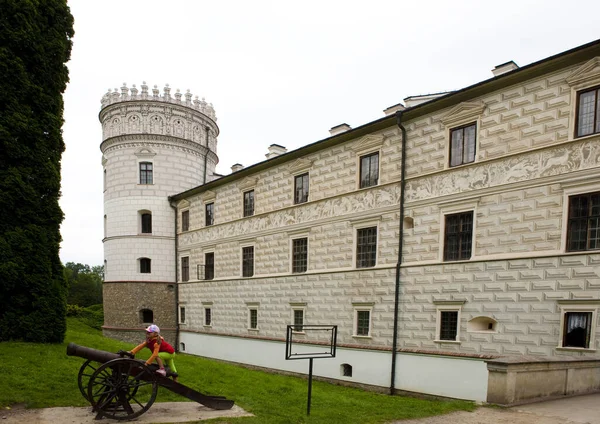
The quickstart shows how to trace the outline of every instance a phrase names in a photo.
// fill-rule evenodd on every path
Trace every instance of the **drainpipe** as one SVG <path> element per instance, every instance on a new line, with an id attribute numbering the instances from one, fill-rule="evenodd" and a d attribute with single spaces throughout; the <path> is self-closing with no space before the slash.
<path id="1" fill-rule="evenodd" d="M 171 201 L 170 203 L 171 208 L 173 208 L 175 217 L 174 221 L 175 225 L 174 232 L 175 268 L 175 309 L 176 327 L 175 344 L 174 349 L 175 347 L 176 352 L 179 352 L 179 329 L 180 331 L 179 322 L 179 296 L 178 273 L 178 239 L 177 234 L 178 222 L 178 218 L 177 207 Z"/>
<path id="2" fill-rule="evenodd" d="M 398 255 L 396 269 L 395 289 L 393 338 L 392 353 L 391 376 L 390 395 L 393 395 L 395 390 L 395 379 L 398 336 L 398 322 L 399 308 L 400 286 L 400 277 L 402 260 L 404 216 L 404 212 L 405 184 L 406 144 L 407 140 L 406 131 L 402 123 L 402 110 L 396 112 L 396 122 L 401 131 L 402 139 L 401 180 L 400 205 L 399 234 Z"/>
<path id="3" fill-rule="evenodd" d="M 203 185 L 206 184 L 207 180 L 207 157 L 210 150 L 209 147 L 209 137 L 210 129 L 207 125 L 207 127 L 205 127 L 206 135 L 206 145 L 207 151 L 205 155 L 204 156 L 204 172 Z"/>

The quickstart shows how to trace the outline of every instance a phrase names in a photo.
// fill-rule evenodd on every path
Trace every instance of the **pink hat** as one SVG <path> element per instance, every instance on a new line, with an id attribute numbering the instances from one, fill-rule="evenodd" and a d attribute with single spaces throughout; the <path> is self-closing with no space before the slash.
<path id="1" fill-rule="evenodd" d="M 146 328 L 146 332 L 151 333 L 160 333 L 160 330 L 158 326 L 153 324 Z"/>

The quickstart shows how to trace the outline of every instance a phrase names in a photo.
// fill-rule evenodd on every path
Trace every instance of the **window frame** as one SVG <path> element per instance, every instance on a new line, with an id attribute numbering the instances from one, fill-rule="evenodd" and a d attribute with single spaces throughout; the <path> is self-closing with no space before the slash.
<path id="1" fill-rule="evenodd" d="M 152 234 L 152 215 L 151 211 L 143 210 L 145 211 L 140 211 L 140 234 Z M 149 223 L 145 221 L 144 217 L 149 217 Z M 147 230 L 149 229 L 149 231 L 145 231 L 145 229 Z M 145 228 L 145 227 L 149 227 L 150 228 Z"/>
<path id="2" fill-rule="evenodd" d="M 246 303 L 248 312 L 247 319 L 247 330 L 255 332 L 259 332 L 258 321 L 258 312 L 259 304 L 257 303 L 251 302 L 253 303 Z M 253 318 L 252 314 L 253 315 L 254 313 L 255 317 Z"/>
<path id="3" fill-rule="evenodd" d="M 298 334 L 305 334 L 305 332 L 301 330 L 297 330 L 297 325 L 304 326 L 306 322 L 306 304 L 291 304 L 291 318 L 292 332 Z M 297 313 L 300 313 L 302 320 L 302 324 L 297 324 L 296 320 L 297 316 Z"/>
<path id="4" fill-rule="evenodd" d="M 374 303 L 353 303 L 353 328 L 352 337 L 357 338 L 372 338 L 373 322 L 373 311 Z M 359 334 L 359 322 L 360 314 L 364 313 L 368 313 L 368 323 L 367 334 Z"/>
<path id="5" fill-rule="evenodd" d="M 205 214 L 205 226 L 210 226 L 214 225 L 215 216 L 214 215 L 214 202 L 206 202 L 204 210 Z M 210 212 L 209 214 L 209 210 L 210 208 Z"/>
<path id="6" fill-rule="evenodd" d="M 453 127 L 449 129 L 449 143 L 448 166 L 450 168 L 455 168 L 464 165 L 475 163 L 477 158 L 477 142 L 478 128 L 477 121 L 473 121 L 459 126 Z M 452 165 L 453 154 L 452 156 L 454 135 L 457 131 L 461 131 L 463 135 L 462 140 L 461 153 L 462 151 L 461 159 L 460 163 Z M 466 146 L 465 130 L 470 127 L 474 127 L 473 152 L 473 160 L 466 162 L 465 159 L 465 144 Z"/>
<path id="7" fill-rule="evenodd" d="M 139 267 L 138 269 L 140 274 L 151 274 L 151 259 L 147 257 L 141 257 L 139 258 L 138 259 L 138 263 Z"/>
<path id="8" fill-rule="evenodd" d="M 300 204 L 307 203 L 309 199 L 310 191 L 310 177 L 309 172 L 305 172 L 300 174 L 294 175 L 294 188 L 293 197 L 295 205 Z M 298 196 L 298 184 L 299 178 L 302 183 L 301 191 L 302 189 L 301 197 Z M 306 177 L 306 190 L 304 190 L 304 180 Z M 306 193 L 303 192 L 306 191 Z"/>
<path id="9" fill-rule="evenodd" d="M 189 231 L 190 227 L 189 223 L 190 213 L 189 209 L 187 210 L 182 210 L 181 213 L 181 231 L 184 232 Z"/>
<path id="10" fill-rule="evenodd" d="M 558 343 L 557 350 L 585 352 L 596 352 L 596 348 L 595 333 L 597 329 L 598 309 L 600 306 L 600 300 L 594 299 L 584 299 L 580 300 L 561 300 L 557 301 L 559 307 L 560 317 Z M 566 335 L 565 333 L 566 317 L 568 313 L 591 313 L 589 333 L 589 339 L 587 343 L 588 347 L 565 346 L 565 341 Z"/>
<path id="11" fill-rule="evenodd" d="M 255 274 L 255 245 L 249 245 L 241 246 L 241 276 L 244 278 L 252 278 Z M 247 257 L 246 259 L 245 254 L 246 249 L 252 249 L 252 256 L 251 263 L 247 264 Z M 250 268 L 250 274 L 246 271 Z"/>
<path id="12" fill-rule="evenodd" d="M 461 321 L 462 307 L 465 302 L 463 301 L 436 301 L 432 302 L 436 305 L 436 330 L 434 342 L 439 343 L 451 343 L 460 344 L 461 328 Z M 442 339 L 442 312 L 456 312 L 456 322 L 455 335 L 454 339 Z"/>
<path id="13" fill-rule="evenodd" d="M 379 150 L 367 153 L 359 156 L 358 159 L 359 176 L 358 174 L 359 189 L 362 189 L 377 186 L 379 185 L 381 165 L 380 159 L 381 155 Z M 377 174 L 375 178 L 375 182 L 371 182 L 369 177 L 369 181 L 363 185 L 363 159 L 374 157 L 375 155 L 377 158 Z M 369 161 L 369 168 L 371 165 L 371 161 Z"/>
<path id="14" fill-rule="evenodd" d="M 442 243 L 441 253 L 443 262 L 451 262 L 471 260 L 474 256 L 474 252 L 475 242 L 474 238 L 475 234 L 475 218 L 476 214 L 474 209 L 465 210 L 445 213 L 443 213 Z M 463 237 L 467 237 L 468 233 L 464 231 L 459 231 L 457 234 L 459 248 L 458 253 L 459 257 L 456 259 L 448 259 L 448 240 L 449 236 L 448 231 L 448 218 L 455 217 L 459 217 L 468 214 L 472 215 L 471 216 L 470 250 L 468 259 L 460 257 L 460 254 L 462 246 Z M 459 225 L 462 227 L 463 223 L 459 221 Z"/>
<path id="15" fill-rule="evenodd" d="M 181 280 L 182 282 L 186 282 L 190 280 L 190 257 L 188 256 L 182 256 L 180 261 L 181 267 Z"/>
<path id="16" fill-rule="evenodd" d="M 211 302 L 203 302 L 202 306 L 203 310 L 202 317 L 203 327 L 212 327 L 213 325 L 214 318 L 212 308 L 213 310 L 213 303 Z"/>
<path id="17" fill-rule="evenodd" d="M 580 89 L 577 91 L 575 109 L 575 118 L 574 120 L 575 124 L 574 137 L 575 139 L 600 134 L 600 85 Z M 585 134 L 579 134 L 580 130 L 581 95 L 591 92 L 595 92 L 594 107 L 594 114 L 592 126 L 592 132 Z"/>
<path id="18" fill-rule="evenodd" d="M 178 313 L 179 320 L 179 324 L 186 324 L 186 310 L 185 305 L 180 305 L 179 308 L 179 315 Z"/>
<path id="19" fill-rule="evenodd" d="M 138 178 L 139 176 L 138 183 L 140 185 L 154 185 L 154 163 L 151 161 L 138 161 Z M 147 168 L 148 165 L 150 165 L 150 169 L 141 169 L 143 168 Z"/>
<path id="20" fill-rule="evenodd" d="M 594 252 L 600 250 L 600 204 L 595 207 L 598 208 L 598 215 L 592 215 L 593 210 L 592 197 L 597 196 L 600 202 L 600 191 L 590 191 L 592 192 L 575 193 L 567 194 L 566 200 L 566 204 L 565 247 L 564 251 L 569 253 Z M 572 223 L 578 221 L 585 221 L 585 249 L 575 249 L 571 248 L 572 239 L 574 232 L 571 227 Z M 587 215 L 583 217 L 572 217 L 572 206 L 571 201 L 577 198 L 587 198 L 588 203 L 587 208 Z M 590 221 L 597 220 L 599 223 L 597 227 L 593 228 L 590 227 Z M 596 248 L 590 248 L 590 242 L 593 240 L 597 240 Z M 592 231 L 596 233 L 596 238 L 592 240 L 591 235 Z"/>
<path id="21" fill-rule="evenodd" d="M 291 237 L 290 244 L 290 257 L 291 261 L 290 266 L 290 272 L 293 274 L 300 274 L 308 272 L 308 250 L 309 246 L 308 241 L 308 236 L 306 235 Z M 296 242 L 301 240 L 305 240 L 305 249 L 303 258 L 296 258 Z M 299 271 L 299 268 L 296 268 L 297 264 L 297 261 L 303 261 L 304 269 Z"/>
<path id="22" fill-rule="evenodd" d="M 249 217 L 254 215 L 255 205 L 255 190 L 251 189 L 243 192 L 243 196 L 242 200 L 243 202 L 243 217 Z"/>
<path id="23" fill-rule="evenodd" d="M 354 265 L 355 269 L 359 269 L 372 268 L 377 266 L 378 255 L 379 235 L 379 224 L 373 225 L 366 225 L 354 228 L 355 246 Z M 368 230 L 374 230 L 375 239 L 374 244 L 374 251 L 370 253 L 371 252 L 360 252 L 361 249 L 367 249 L 371 244 L 361 245 L 361 237 L 359 233 Z M 370 257 L 367 265 L 363 265 L 358 255 L 365 254 L 369 254 L 373 253 L 372 263 Z"/>
<path id="24" fill-rule="evenodd" d="M 209 281 L 214 280 L 215 276 L 214 262 L 215 260 L 215 252 L 213 251 L 211 252 L 204 252 L 204 274 L 203 278 L 205 281 Z M 211 267 L 209 268 L 208 257 L 212 257 Z M 211 269 L 211 274 L 209 279 L 209 269 Z"/>

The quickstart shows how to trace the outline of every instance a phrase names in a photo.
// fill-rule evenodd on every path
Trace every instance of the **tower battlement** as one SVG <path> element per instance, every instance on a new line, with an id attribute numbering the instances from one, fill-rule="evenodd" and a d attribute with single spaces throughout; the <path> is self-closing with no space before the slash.
<path id="1" fill-rule="evenodd" d="M 196 95 L 193 101 L 192 96 L 189 89 L 183 95 L 178 88 L 172 96 L 170 84 L 165 84 L 162 95 L 156 84 L 152 89 L 150 93 L 147 85 L 145 81 L 141 84 L 141 91 L 137 89 L 135 84 L 130 88 L 124 83 L 120 89 L 115 88 L 113 92 L 110 88 L 101 99 L 102 109 L 110 105 L 121 102 L 132 101 L 154 101 L 185 106 L 196 110 L 204 114 L 216 122 L 216 114 L 212 103 L 207 103 L 203 97 L 201 101 Z"/>

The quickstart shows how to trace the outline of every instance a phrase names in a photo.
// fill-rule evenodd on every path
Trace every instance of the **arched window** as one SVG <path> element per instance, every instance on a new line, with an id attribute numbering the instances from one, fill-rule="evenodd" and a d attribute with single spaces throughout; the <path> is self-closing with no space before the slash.
<path id="1" fill-rule="evenodd" d="M 140 273 L 151 273 L 151 259 L 147 258 L 141 258 L 139 259 Z"/>
<path id="2" fill-rule="evenodd" d="M 145 213 L 141 213 L 141 233 L 152 233 L 152 214 L 149 212 L 143 212 Z"/>
<path id="3" fill-rule="evenodd" d="M 141 309 L 140 312 L 140 318 L 142 323 L 152 323 L 154 322 L 153 315 L 153 311 L 150 309 Z"/>

